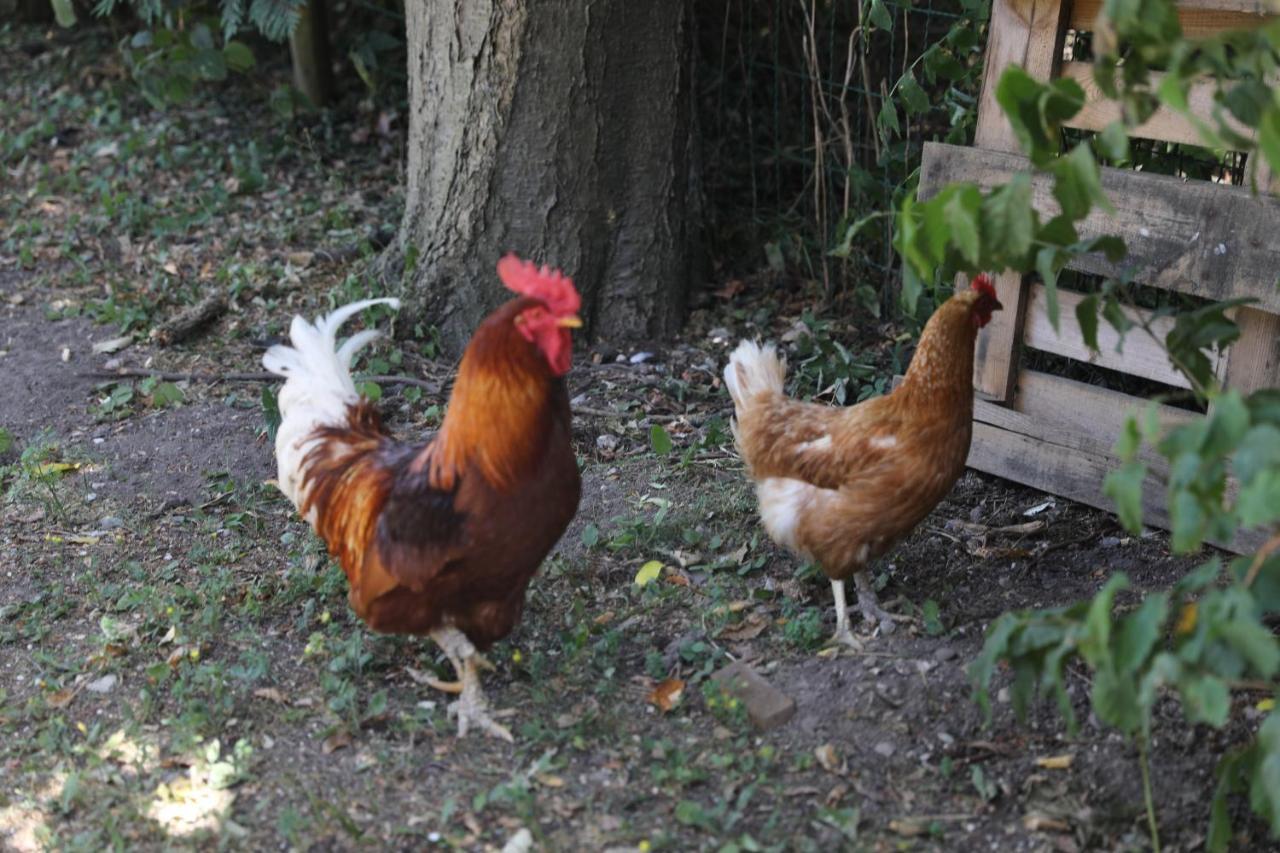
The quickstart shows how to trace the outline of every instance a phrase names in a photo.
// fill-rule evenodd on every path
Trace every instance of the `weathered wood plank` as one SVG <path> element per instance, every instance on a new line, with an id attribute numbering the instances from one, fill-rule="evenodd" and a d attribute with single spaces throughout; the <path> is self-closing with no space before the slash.
<path id="1" fill-rule="evenodd" d="M 1021 66 L 1033 78 L 1044 81 L 1051 79 L 1061 58 L 1066 26 L 1063 0 L 995 0 L 992 10 L 974 145 L 1003 152 L 1018 152 L 1018 142 L 996 98 L 996 90 L 1000 76 L 1008 66 Z M 1024 277 L 1017 273 L 1003 272 L 994 276 L 997 295 L 1004 307 L 979 334 L 975 357 L 974 384 L 981 394 L 993 400 L 1006 400 L 1011 394 L 1026 293 Z M 966 286 L 966 282 L 958 281 L 957 287 Z"/>
<path id="2" fill-rule="evenodd" d="M 1031 426 L 1033 433 L 1023 433 L 975 420 L 973 438 L 968 464 L 971 468 L 1018 482 L 1036 489 L 1108 511 L 1114 511 L 1114 505 L 1101 489 L 1106 474 L 1116 466 L 1116 460 L 1108 455 L 1091 453 L 1072 447 L 1056 444 L 1035 433 L 1036 421 Z M 1157 476 L 1149 476 L 1144 483 L 1142 500 L 1144 524 L 1169 529 L 1169 519 L 1164 507 L 1167 483 Z M 1250 553 L 1266 540 L 1266 533 L 1254 530 L 1239 532 L 1232 543 L 1212 543 L 1238 553 Z"/>
<path id="3" fill-rule="evenodd" d="M 1199 0 L 1191 0 L 1191 2 L 1180 2 L 1178 15 L 1184 35 L 1193 38 L 1202 38 L 1214 35 L 1225 30 L 1258 28 L 1268 21 L 1271 13 L 1266 9 L 1266 3 L 1258 0 L 1245 0 L 1241 2 L 1227 3 Z M 1102 8 L 1104 0 L 1076 0 L 1071 5 L 1070 28 L 1082 31 L 1094 31 L 1097 17 Z"/>
<path id="4" fill-rule="evenodd" d="M 1119 264 L 1111 264 L 1100 254 L 1087 255 L 1072 263 L 1072 268 L 1100 275 L 1118 276 L 1127 268 L 1136 270 L 1136 281 L 1216 300 L 1246 296 L 1258 299 L 1257 308 L 1273 314 L 1280 313 L 1280 239 L 1280 200 L 1273 197 L 1254 197 L 1249 189 L 1116 169 L 1102 169 L 1102 187 L 1116 209 L 1114 216 L 1097 208 L 1078 226 L 1082 237 L 1119 233 L 1129 244 L 1129 256 Z M 920 196 L 927 199 L 948 183 L 968 180 L 988 188 L 1008 181 L 1013 174 L 1028 168 L 1028 160 L 1018 155 L 926 142 L 920 177 Z M 1051 179 L 1045 174 L 1033 176 L 1034 203 L 1043 216 L 1053 216 L 1060 210 L 1051 193 Z"/>
<path id="5" fill-rule="evenodd" d="M 1147 401 L 1121 392 L 1038 371 L 1024 370 L 1019 373 L 1013 406 L 1020 413 L 1053 429 L 1092 442 L 1091 449 L 1110 452 L 1129 415 L 1146 409 Z M 1201 416 L 1195 412 L 1158 403 L 1156 407 L 1158 422 L 1166 429 L 1183 424 Z"/>
<path id="6" fill-rule="evenodd" d="M 1280 387 L 1280 315 L 1266 313 L 1250 307 L 1241 307 L 1234 317 L 1241 330 L 1241 338 L 1228 350 L 1225 377 L 1226 386 L 1246 393 L 1268 387 Z M 1256 180 L 1262 192 L 1280 193 L 1280 178 L 1264 159 L 1257 167 Z M 1258 152 L 1250 157 L 1262 157 Z"/>
<path id="7" fill-rule="evenodd" d="M 1134 329 L 1125 336 L 1122 349 L 1117 350 L 1121 340 L 1119 335 L 1107 322 L 1100 322 L 1098 330 L 1099 353 L 1092 353 L 1086 345 L 1076 315 L 1076 307 L 1086 298 L 1085 294 L 1059 288 L 1058 296 L 1060 310 L 1059 329 L 1055 331 L 1049 319 L 1047 308 L 1047 295 L 1043 285 L 1032 285 L 1029 297 L 1023 340 L 1030 347 L 1180 388 L 1191 388 L 1189 380 L 1170 363 L 1164 349 L 1141 329 Z M 1151 318 L 1151 312 L 1133 308 L 1123 308 L 1123 312 L 1134 323 L 1147 321 L 1158 338 L 1163 341 L 1176 324 L 1172 317 Z M 1211 359 L 1216 374 L 1220 368 L 1221 357 L 1215 354 Z"/>
<path id="8" fill-rule="evenodd" d="M 1077 115 L 1065 122 L 1066 126 L 1083 130 L 1098 131 L 1122 117 L 1121 104 L 1103 95 L 1093 77 L 1092 63 L 1069 62 L 1062 65 L 1061 76 L 1073 79 L 1085 90 L 1086 104 Z M 1129 131 L 1133 137 L 1201 146 L 1205 144 L 1193 123 L 1181 114 L 1161 107 L 1148 121 Z M 1213 124 L 1215 83 L 1209 79 L 1193 84 L 1187 96 L 1191 113 Z M 1230 117 L 1224 110 L 1229 126 L 1235 131 L 1249 138 L 1253 137 L 1253 132 Z M 1153 71 L 1151 85 L 1155 89 L 1164 75 Z"/>

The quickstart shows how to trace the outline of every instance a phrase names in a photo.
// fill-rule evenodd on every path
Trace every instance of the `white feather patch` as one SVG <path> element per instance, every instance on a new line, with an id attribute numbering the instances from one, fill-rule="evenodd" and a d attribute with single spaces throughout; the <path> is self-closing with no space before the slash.
<path id="1" fill-rule="evenodd" d="M 872 438 L 869 443 L 872 448 L 881 449 L 891 449 L 897 446 L 897 440 L 895 436 L 891 435 L 877 436 Z"/>
<path id="2" fill-rule="evenodd" d="M 829 450 L 832 446 L 833 442 L 830 435 L 824 435 L 819 438 L 809 441 L 803 442 L 797 445 L 797 450 L 802 453 L 810 451 L 822 451 Z"/>

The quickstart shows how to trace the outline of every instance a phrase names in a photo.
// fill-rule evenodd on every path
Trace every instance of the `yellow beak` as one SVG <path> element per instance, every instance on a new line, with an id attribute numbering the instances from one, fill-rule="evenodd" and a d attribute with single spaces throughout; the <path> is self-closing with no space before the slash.
<path id="1" fill-rule="evenodd" d="M 571 315 L 571 316 L 559 318 L 557 321 L 558 326 L 572 329 L 581 328 L 583 325 L 583 321 L 578 315 Z"/>

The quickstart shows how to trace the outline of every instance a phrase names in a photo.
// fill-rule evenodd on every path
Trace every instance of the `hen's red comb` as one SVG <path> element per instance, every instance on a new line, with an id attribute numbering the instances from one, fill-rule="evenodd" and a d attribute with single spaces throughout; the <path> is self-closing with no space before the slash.
<path id="1" fill-rule="evenodd" d="M 981 273 L 974 278 L 971 285 L 972 289 L 995 300 L 997 296 L 993 281 L 990 275 L 986 273 Z"/>
<path id="2" fill-rule="evenodd" d="M 497 263 L 497 272 L 502 282 L 510 290 L 542 301 L 555 316 L 569 316 L 577 313 L 581 304 L 581 299 L 571 279 L 558 270 L 553 270 L 544 264 L 540 269 L 534 263 L 522 260 L 510 252 Z"/>

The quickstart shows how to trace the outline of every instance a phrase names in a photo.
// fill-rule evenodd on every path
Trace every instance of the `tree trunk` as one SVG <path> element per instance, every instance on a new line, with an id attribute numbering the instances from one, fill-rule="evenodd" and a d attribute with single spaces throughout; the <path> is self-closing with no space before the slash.
<path id="1" fill-rule="evenodd" d="M 405 263 L 403 292 L 415 317 L 439 327 L 446 350 L 459 352 L 482 317 L 509 296 L 495 278 L 495 262 L 508 251 L 560 268 L 573 277 L 583 297 L 583 316 L 591 336 L 618 342 L 667 336 L 679 327 L 692 274 L 697 223 L 692 112 L 692 15 L 688 0 L 595 0 L 417 0 L 406 4 L 410 115 L 406 207 L 396 251 Z"/>

